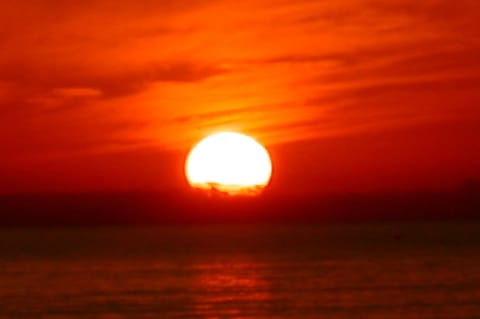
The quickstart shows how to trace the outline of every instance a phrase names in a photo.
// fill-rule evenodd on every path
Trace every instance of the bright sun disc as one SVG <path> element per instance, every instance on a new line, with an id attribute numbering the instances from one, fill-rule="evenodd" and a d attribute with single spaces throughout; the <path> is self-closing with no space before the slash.
<path id="1" fill-rule="evenodd" d="M 229 132 L 224 132 L 209 136 L 197 144 L 190 152 L 187 158 L 185 166 L 186 176 L 188 181 L 192 187 L 223 192 L 230 194 L 255 194 L 262 190 L 270 181 L 272 170 L 272 166 L 269 154 L 264 147 L 251 137 L 242 134 Z"/>

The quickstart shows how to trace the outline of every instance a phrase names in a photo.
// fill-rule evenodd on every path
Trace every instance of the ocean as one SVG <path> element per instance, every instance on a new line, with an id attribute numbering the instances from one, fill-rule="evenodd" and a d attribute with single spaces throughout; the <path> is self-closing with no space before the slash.
<path id="1" fill-rule="evenodd" d="M 159 318 L 243 318 L 297 318 L 480 318 L 480 223 L 438 222 L 434 223 L 380 223 L 297 225 L 241 225 L 189 226 L 8 229 L 0 230 L 0 318 Z"/>

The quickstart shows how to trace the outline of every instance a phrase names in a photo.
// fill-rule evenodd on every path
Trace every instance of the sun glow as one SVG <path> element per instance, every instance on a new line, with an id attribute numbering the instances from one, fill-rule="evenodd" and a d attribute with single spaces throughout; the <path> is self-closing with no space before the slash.
<path id="1" fill-rule="evenodd" d="M 229 132 L 224 132 L 209 136 L 197 144 L 190 152 L 186 160 L 185 169 L 187 179 L 192 187 L 231 194 L 255 194 L 260 192 L 270 181 L 272 170 L 272 166 L 269 154 L 264 147 L 251 137 L 242 134 Z"/>

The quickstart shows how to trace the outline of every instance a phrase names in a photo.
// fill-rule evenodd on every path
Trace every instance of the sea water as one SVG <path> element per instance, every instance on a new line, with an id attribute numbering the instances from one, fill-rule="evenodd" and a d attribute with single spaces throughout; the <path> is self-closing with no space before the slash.
<path id="1" fill-rule="evenodd" d="M 153 227 L 6 229 L 0 230 L 0 318 L 227 318 L 475 318 L 480 318 L 480 223 L 437 223 L 280 225 L 259 225 L 171 226 Z"/>

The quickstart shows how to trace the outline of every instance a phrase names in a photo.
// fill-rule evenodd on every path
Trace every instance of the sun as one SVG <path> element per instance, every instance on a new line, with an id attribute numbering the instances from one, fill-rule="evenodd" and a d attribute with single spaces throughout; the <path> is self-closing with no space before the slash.
<path id="1" fill-rule="evenodd" d="M 259 143 L 255 139 L 243 134 L 231 132 L 222 132 L 207 137 L 194 146 L 187 157 L 185 165 L 185 174 L 190 185 L 195 188 L 224 193 L 232 195 L 241 194 L 258 194 L 267 186 L 271 178 L 272 170 L 272 164 L 268 151 Z"/>

